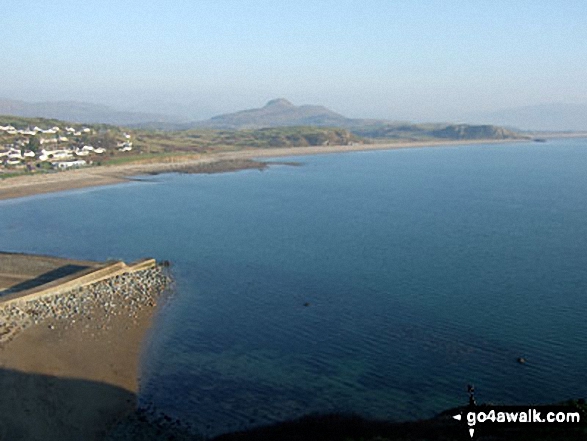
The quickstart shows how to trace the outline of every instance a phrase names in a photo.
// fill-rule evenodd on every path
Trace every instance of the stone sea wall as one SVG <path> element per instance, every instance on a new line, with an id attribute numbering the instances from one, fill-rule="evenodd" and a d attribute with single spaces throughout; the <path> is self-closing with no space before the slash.
<path id="1" fill-rule="evenodd" d="M 116 275 L 89 285 L 68 290 L 64 292 L 60 290 L 51 295 L 44 295 L 33 299 L 8 302 L 0 305 L 0 344 L 10 341 L 21 331 L 33 325 L 41 324 L 46 325 L 49 329 L 53 329 L 57 322 L 68 322 L 72 324 L 77 320 L 84 319 L 87 328 L 103 329 L 107 325 L 109 316 L 126 315 L 131 323 L 140 309 L 156 306 L 158 299 L 172 281 L 161 266 L 153 266 L 149 268 Z"/>

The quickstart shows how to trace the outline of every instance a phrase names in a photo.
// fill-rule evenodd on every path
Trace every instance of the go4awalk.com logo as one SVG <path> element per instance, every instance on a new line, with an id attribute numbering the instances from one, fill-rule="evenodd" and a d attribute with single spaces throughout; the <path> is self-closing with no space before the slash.
<path id="1" fill-rule="evenodd" d="M 571 426 L 578 426 L 581 422 L 581 413 L 564 406 L 537 406 L 533 407 L 509 406 L 487 406 L 470 406 L 465 410 L 452 416 L 455 420 L 460 421 L 467 426 L 470 437 L 473 438 L 477 430 L 484 433 L 495 432 L 498 426 L 507 425 L 513 428 L 517 428 L 521 429 L 530 425 L 553 426 L 558 425 L 567 429 Z"/>

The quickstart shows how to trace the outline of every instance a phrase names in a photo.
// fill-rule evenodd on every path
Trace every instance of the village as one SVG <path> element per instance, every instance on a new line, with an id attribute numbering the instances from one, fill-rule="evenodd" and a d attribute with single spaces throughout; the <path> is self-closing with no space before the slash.
<path id="1" fill-rule="evenodd" d="M 9 123 L 5 126 L 0 124 L 0 138 L 3 142 L 0 148 L 0 170 L 4 172 L 21 170 L 34 171 L 38 169 L 48 169 L 63 170 L 91 165 L 97 160 L 114 148 L 121 152 L 131 152 L 133 147 L 130 134 L 123 132 L 121 140 L 117 140 L 115 145 L 92 145 L 88 140 L 93 139 L 100 139 L 95 129 L 84 127 L 75 128 L 71 126 L 62 128 L 58 126 L 43 129 L 37 126 L 18 129 Z"/>

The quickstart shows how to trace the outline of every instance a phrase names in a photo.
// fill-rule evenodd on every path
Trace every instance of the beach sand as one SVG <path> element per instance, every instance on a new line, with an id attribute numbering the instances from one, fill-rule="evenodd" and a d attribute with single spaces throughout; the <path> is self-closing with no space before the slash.
<path id="1" fill-rule="evenodd" d="M 135 323 L 130 323 L 127 317 L 115 317 L 107 330 L 91 331 L 84 329 L 85 323 L 81 319 L 66 328 L 64 323 L 56 323 L 54 330 L 40 324 L 29 328 L 0 350 L 0 389 L 2 393 L 0 400 L 0 439 L 24 439 L 37 440 L 102 439 L 108 428 L 135 410 L 138 381 L 141 342 L 152 321 L 153 310 L 142 310 Z"/>
<path id="2" fill-rule="evenodd" d="M 163 157 L 159 159 L 152 159 L 122 165 L 98 166 L 60 172 L 40 174 L 23 175 L 0 180 L 0 200 L 87 187 L 99 186 L 127 182 L 131 176 L 175 172 L 198 173 L 213 173 L 251 168 L 263 169 L 266 165 L 256 159 L 363 151 L 372 150 L 383 150 L 477 144 L 519 142 L 528 140 L 483 140 L 481 141 L 445 141 L 423 142 L 400 142 L 389 144 L 362 144 L 343 146 L 327 146 L 251 149 L 184 156 Z"/>
<path id="3" fill-rule="evenodd" d="M 18 439 L 19 432 L 25 440 L 63 440 L 74 439 L 85 440 L 102 439 L 107 429 L 135 410 L 138 386 L 140 351 L 144 335 L 151 325 L 154 309 L 143 309 L 133 323 L 125 315 L 111 318 L 109 327 L 102 330 L 87 330 L 85 321 L 80 317 L 74 324 L 55 322 L 55 329 L 49 329 L 47 324 L 40 324 L 27 329 L 0 350 L 0 422 L 0 439 Z M 95 322 L 104 321 L 104 317 L 94 317 Z"/>
<path id="4" fill-rule="evenodd" d="M 105 307 L 100 301 L 92 302 L 90 307 L 80 306 L 79 311 L 64 318 L 50 317 L 21 331 L 11 340 L 0 346 L 0 440 L 101 440 L 113 425 L 135 412 L 140 378 L 140 361 L 143 342 L 153 322 L 157 308 L 155 302 L 147 298 L 137 308 L 116 299 L 116 308 Z"/>

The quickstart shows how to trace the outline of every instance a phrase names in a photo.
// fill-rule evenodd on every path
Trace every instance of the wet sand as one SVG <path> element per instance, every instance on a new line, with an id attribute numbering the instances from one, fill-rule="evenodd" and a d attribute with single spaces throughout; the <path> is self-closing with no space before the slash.
<path id="1" fill-rule="evenodd" d="M 22 330 L 14 338 L 0 346 L 0 440 L 100 440 L 118 422 L 135 411 L 140 379 L 140 361 L 142 345 L 155 316 L 156 302 L 152 296 L 126 290 L 127 286 L 141 286 L 137 289 L 147 291 L 138 278 L 144 275 L 121 277 L 114 282 L 106 281 L 79 290 L 80 296 L 74 297 L 70 305 L 65 305 L 58 300 L 51 302 L 49 310 L 58 304 L 61 317 L 53 314 Z M 96 286 L 108 293 L 102 297 L 92 298 L 84 303 L 79 300 Z M 119 295 L 124 290 L 131 293 L 126 297 Z M 37 314 L 29 310 L 28 314 L 34 318 Z M 25 313 L 31 305 L 22 308 Z"/>
<path id="2" fill-rule="evenodd" d="M 0 200 L 88 187 L 116 184 L 128 181 L 132 176 L 174 172 L 203 173 L 213 173 L 251 168 L 263 169 L 267 165 L 255 159 L 337 153 L 373 150 L 382 150 L 494 143 L 498 144 L 524 141 L 528 140 L 485 140 L 481 141 L 456 141 L 402 142 L 386 144 L 361 144 L 345 146 L 325 146 L 255 149 L 184 156 L 165 157 L 121 165 L 99 166 L 61 172 L 17 176 L 0 180 Z"/>
<path id="3" fill-rule="evenodd" d="M 17 439 L 19 433 L 23 439 L 40 440 L 101 439 L 109 428 L 119 420 L 135 410 L 141 342 L 151 323 L 152 311 L 142 311 L 136 323 L 129 326 L 127 318 L 115 318 L 110 329 L 93 333 L 83 329 L 82 320 L 67 329 L 61 324 L 52 330 L 40 325 L 27 329 L 0 351 L 0 387 L 2 391 L 0 402 L 0 439 Z"/>

